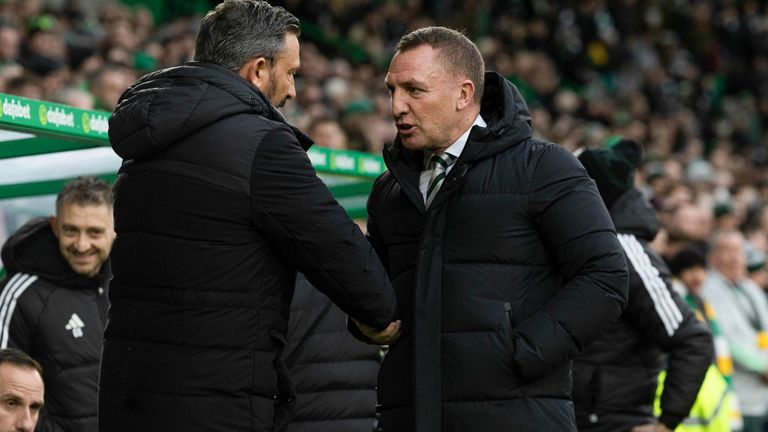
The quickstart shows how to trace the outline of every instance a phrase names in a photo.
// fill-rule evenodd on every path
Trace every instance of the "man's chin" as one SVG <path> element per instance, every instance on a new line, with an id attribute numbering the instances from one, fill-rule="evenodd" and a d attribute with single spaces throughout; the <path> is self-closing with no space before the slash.
<path id="1" fill-rule="evenodd" d="M 288 99 L 282 99 L 284 100 L 274 101 L 270 100 L 275 108 L 282 108 L 285 104 L 287 100 Z"/>
<path id="2" fill-rule="evenodd" d="M 98 272 L 99 268 L 98 268 L 91 264 L 87 265 L 81 265 L 70 263 L 71 267 L 75 273 L 88 277 L 95 276 Z"/>
<path id="3" fill-rule="evenodd" d="M 407 138 L 403 139 L 401 136 L 401 141 L 403 145 L 406 149 L 414 151 L 419 150 L 423 150 L 424 148 L 424 144 L 413 138 Z"/>

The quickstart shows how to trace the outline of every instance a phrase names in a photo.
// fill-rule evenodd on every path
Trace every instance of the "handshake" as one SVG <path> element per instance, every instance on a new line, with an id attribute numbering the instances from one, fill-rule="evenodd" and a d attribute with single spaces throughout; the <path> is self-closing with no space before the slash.
<path id="1" fill-rule="evenodd" d="M 369 339 L 371 343 L 379 345 L 390 345 L 394 343 L 399 339 L 401 332 L 401 320 L 392 321 L 384 330 L 379 331 L 374 328 L 359 322 L 355 319 L 352 319 L 363 335 Z"/>

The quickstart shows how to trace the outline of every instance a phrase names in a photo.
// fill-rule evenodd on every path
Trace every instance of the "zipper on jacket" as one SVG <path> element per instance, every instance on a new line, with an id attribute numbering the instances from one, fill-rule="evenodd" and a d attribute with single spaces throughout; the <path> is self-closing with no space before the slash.
<path id="1" fill-rule="evenodd" d="M 512 308 L 510 303 L 505 301 L 504 305 L 505 313 L 505 321 L 506 319 L 505 327 L 507 331 L 511 333 L 512 327 Z"/>

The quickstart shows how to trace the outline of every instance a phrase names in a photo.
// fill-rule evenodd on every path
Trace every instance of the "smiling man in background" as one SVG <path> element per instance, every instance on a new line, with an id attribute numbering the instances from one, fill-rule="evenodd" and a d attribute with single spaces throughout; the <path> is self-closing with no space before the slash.
<path id="1" fill-rule="evenodd" d="M 96 178 L 80 177 L 66 184 L 57 195 L 55 216 L 31 220 L 10 237 L 2 249 L 2 261 L 9 275 L 0 284 L 0 348 L 13 347 L 26 352 L 43 366 L 47 397 L 46 405 L 40 414 L 37 431 L 95 431 L 98 372 L 102 337 L 107 309 L 106 292 L 110 272 L 108 258 L 115 235 L 112 214 L 112 195 L 110 185 Z"/>

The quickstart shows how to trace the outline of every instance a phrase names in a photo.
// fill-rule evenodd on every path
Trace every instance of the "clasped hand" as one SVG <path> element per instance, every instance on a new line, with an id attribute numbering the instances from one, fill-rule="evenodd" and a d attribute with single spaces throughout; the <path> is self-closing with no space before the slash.
<path id="1" fill-rule="evenodd" d="M 399 339 L 401 332 L 401 321 L 399 320 L 394 321 L 387 326 L 384 330 L 378 331 L 374 328 L 364 324 L 354 319 L 353 320 L 354 322 L 360 330 L 373 344 L 382 345 L 390 345 L 394 343 Z"/>

